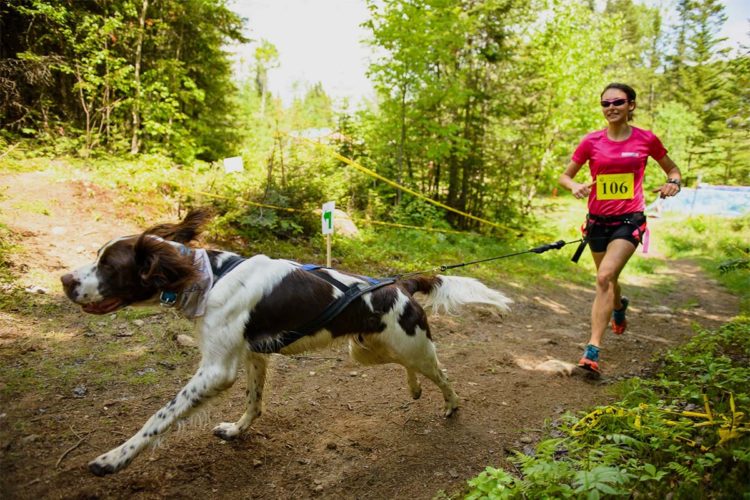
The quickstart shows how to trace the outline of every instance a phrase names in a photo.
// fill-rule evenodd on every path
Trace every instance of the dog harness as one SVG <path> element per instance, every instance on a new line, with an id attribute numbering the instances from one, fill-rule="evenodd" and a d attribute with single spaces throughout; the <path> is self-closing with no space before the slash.
<path id="1" fill-rule="evenodd" d="M 219 269 L 214 274 L 207 251 L 203 249 L 193 249 L 181 243 L 164 239 L 155 235 L 148 235 L 154 238 L 169 244 L 176 248 L 184 256 L 193 255 L 194 265 L 199 275 L 198 281 L 179 293 L 167 290 L 160 293 L 160 304 L 165 307 L 174 307 L 178 309 L 190 320 L 204 315 L 208 298 L 208 293 L 219 280 L 247 259 L 235 254 L 230 254 Z"/>
<path id="2" fill-rule="evenodd" d="M 275 353 L 298 340 L 323 328 L 339 315 L 350 304 L 363 295 L 395 282 L 396 278 L 377 279 L 365 276 L 356 276 L 367 282 L 367 285 L 358 282 L 348 286 L 326 272 L 316 272 L 327 268 L 319 265 L 307 264 L 299 265 L 299 269 L 309 272 L 319 278 L 323 279 L 341 291 L 342 295 L 334 300 L 314 319 L 301 327 L 294 330 L 281 332 L 271 347 L 266 341 L 249 345 L 252 351 L 266 353 Z M 220 269 L 214 274 L 206 249 L 192 249 L 180 243 L 168 241 L 184 255 L 193 255 L 195 266 L 200 276 L 198 281 L 179 293 L 172 291 L 161 291 L 160 302 L 164 307 L 175 307 L 190 320 L 205 315 L 209 290 L 221 279 L 247 259 L 238 255 L 233 254 L 224 261 Z"/>
<path id="3" fill-rule="evenodd" d="M 317 277 L 323 279 L 341 291 L 341 295 L 334 300 L 314 319 L 299 328 L 280 332 L 272 343 L 261 341 L 250 344 L 250 348 L 253 352 L 268 353 L 276 353 L 300 339 L 323 328 L 340 314 L 354 301 L 365 294 L 396 282 L 394 277 L 379 279 L 363 276 L 356 276 L 364 280 L 369 284 L 358 282 L 348 286 L 336 279 L 327 272 L 317 272 L 328 268 L 319 265 L 307 264 L 298 266 L 300 269 L 311 273 Z"/>
<path id="4" fill-rule="evenodd" d="M 172 245 L 184 256 L 193 255 L 194 265 L 199 275 L 199 279 L 188 287 L 179 293 L 172 291 L 162 291 L 159 298 L 161 305 L 165 307 L 174 307 L 178 309 L 190 320 L 204 315 L 208 298 L 208 293 L 219 280 L 247 259 L 232 253 L 222 264 L 221 268 L 214 274 L 207 251 L 203 249 L 193 249 L 181 243 L 167 240 L 153 236 Z"/>

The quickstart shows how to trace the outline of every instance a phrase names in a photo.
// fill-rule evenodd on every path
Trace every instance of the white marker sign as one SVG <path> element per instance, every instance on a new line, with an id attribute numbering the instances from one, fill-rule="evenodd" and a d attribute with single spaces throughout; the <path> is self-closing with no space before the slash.
<path id="1" fill-rule="evenodd" d="M 326 235 L 334 233 L 334 218 L 335 202 L 331 201 L 323 204 L 322 209 L 322 234 Z"/>
<path id="2" fill-rule="evenodd" d="M 224 169 L 227 174 L 235 172 L 243 172 L 244 169 L 242 157 L 238 156 L 236 157 L 224 158 L 223 163 Z"/>

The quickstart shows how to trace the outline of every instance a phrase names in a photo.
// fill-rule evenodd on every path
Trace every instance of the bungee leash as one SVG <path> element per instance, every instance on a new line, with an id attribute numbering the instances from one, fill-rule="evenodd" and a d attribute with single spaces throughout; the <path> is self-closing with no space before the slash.
<path id="1" fill-rule="evenodd" d="M 576 240 L 570 241 L 559 240 L 553 243 L 542 245 L 526 250 L 518 252 L 482 259 L 449 265 L 442 265 L 428 270 L 412 272 L 395 276 L 399 279 L 416 275 L 447 271 L 448 270 L 467 266 L 497 260 L 517 256 L 529 253 L 533 253 L 540 254 L 553 249 L 558 250 L 569 244 L 584 242 L 584 237 Z"/>

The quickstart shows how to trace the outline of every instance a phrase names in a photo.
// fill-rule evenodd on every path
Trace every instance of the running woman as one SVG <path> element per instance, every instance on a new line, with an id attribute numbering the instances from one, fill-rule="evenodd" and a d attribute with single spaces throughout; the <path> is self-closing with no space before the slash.
<path id="1" fill-rule="evenodd" d="M 591 335 L 578 366 L 598 377 L 601 373 L 599 362 L 603 335 L 609 322 L 615 335 L 624 333 L 627 327 L 626 312 L 629 302 L 622 294 L 618 281 L 620 274 L 646 233 L 645 205 L 643 187 L 644 172 L 649 156 L 655 160 L 667 176 L 664 184 L 657 191 L 662 199 L 680 193 L 682 178 L 680 170 L 667 153 L 659 138 L 650 131 L 630 125 L 636 105 L 636 91 L 629 86 L 621 83 L 611 83 L 605 88 L 600 97 L 603 115 L 608 127 L 587 134 L 576 149 L 567 167 L 558 181 L 578 199 L 588 198 L 588 213 L 584 235 L 590 246 L 597 271 L 595 297 L 591 311 Z M 583 183 L 576 182 L 574 178 L 581 168 L 588 161 L 591 177 L 590 181 Z"/>

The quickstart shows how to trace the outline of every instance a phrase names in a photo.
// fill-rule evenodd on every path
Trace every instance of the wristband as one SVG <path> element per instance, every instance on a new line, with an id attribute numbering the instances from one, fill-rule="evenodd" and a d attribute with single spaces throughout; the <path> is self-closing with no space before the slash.
<path id="1" fill-rule="evenodd" d="M 681 181 L 682 180 L 674 178 L 676 179 L 668 179 L 667 183 L 677 185 L 678 189 L 678 194 L 681 190 Z"/>

